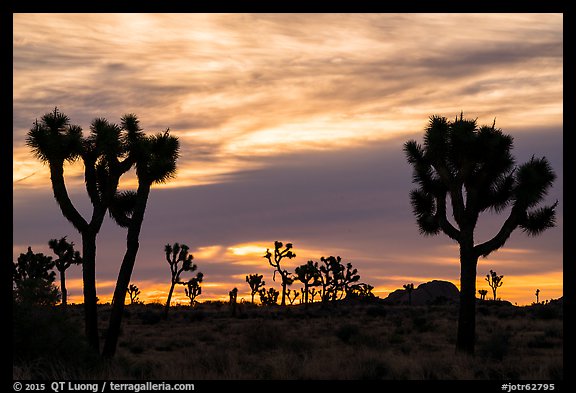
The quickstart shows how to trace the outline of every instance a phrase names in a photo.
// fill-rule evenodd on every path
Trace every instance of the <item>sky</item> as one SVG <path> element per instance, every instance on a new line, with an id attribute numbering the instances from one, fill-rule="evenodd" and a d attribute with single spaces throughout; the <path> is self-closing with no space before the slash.
<path id="1" fill-rule="evenodd" d="M 34 157 L 24 141 L 33 122 L 56 107 L 88 133 L 91 120 L 102 117 L 117 123 L 124 114 L 135 113 L 148 134 L 166 130 L 179 138 L 181 150 L 175 179 L 152 188 L 140 238 L 140 248 L 131 281 L 141 289 L 141 300 L 165 302 L 170 283 L 170 270 L 164 255 L 165 244 L 187 244 L 204 278 L 200 300 L 227 299 L 229 290 L 238 287 L 238 299 L 251 299 L 245 275 L 262 273 L 267 287 L 281 288 L 263 254 L 277 241 L 292 242 L 297 257 L 285 263 L 287 270 L 325 256 L 338 255 L 358 269 L 362 281 L 373 286 L 375 295 L 382 297 L 410 282 L 418 285 L 434 279 L 450 281 L 459 286 L 459 246 L 443 234 L 431 237 L 420 236 L 409 200 L 413 172 L 401 148 L 408 139 L 421 140 L 430 115 L 476 117 L 480 125 L 492 123 L 514 137 L 514 155 L 519 165 L 534 156 L 548 158 L 558 177 L 543 203 L 558 201 L 557 226 L 534 238 L 516 230 L 503 248 L 478 262 L 477 289 L 489 289 L 484 277 L 492 269 L 505 276 L 497 297 L 522 305 L 534 302 L 537 287 L 542 301 L 563 296 L 563 14 L 510 13 L 502 14 L 361 14 L 199 14 L 17 14 L 13 14 L 13 260 L 30 247 L 51 256 L 48 240 L 65 236 L 81 250 L 80 234 L 64 219 L 52 195 L 48 168 Z M 124 251 L 126 232 L 106 218 L 97 240 L 97 285 L 100 301 L 110 301 Z M 65 165 L 68 193 L 85 217 L 91 212 L 83 181 L 81 164 Z M 495 235 L 505 218 L 504 214 L 484 214 L 479 221 L 476 239 L 479 243 Z M 81 267 L 72 267 L 66 272 L 69 301 L 82 303 Z M 122 178 L 121 189 L 135 189 L 134 175 Z M 173 296 L 173 302 L 188 303 L 180 285 Z"/>

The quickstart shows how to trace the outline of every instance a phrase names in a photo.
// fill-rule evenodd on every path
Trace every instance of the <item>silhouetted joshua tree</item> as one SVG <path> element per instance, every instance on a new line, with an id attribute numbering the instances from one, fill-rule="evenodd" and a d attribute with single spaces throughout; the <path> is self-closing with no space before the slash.
<path id="1" fill-rule="evenodd" d="M 259 293 L 261 304 L 266 306 L 275 305 L 277 304 L 277 300 L 279 296 L 279 291 L 278 291 L 272 287 L 267 290 L 263 288 L 259 290 L 258 294 Z"/>
<path id="2" fill-rule="evenodd" d="M 536 299 L 536 304 L 539 304 L 539 296 L 540 290 L 538 289 L 537 288 L 535 293 Z"/>
<path id="3" fill-rule="evenodd" d="M 170 267 L 171 275 L 171 285 L 169 291 L 167 300 L 164 311 L 164 319 L 167 318 L 173 292 L 175 285 L 179 283 L 184 284 L 180 279 L 180 274 L 185 271 L 193 272 L 197 269 L 197 265 L 192 263 L 193 255 L 188 253 L 189 247 L 184 244 L 180 245 L 177 241 L 173 246 L 169 244 L 165 245 L 165 257 Z"/>
<path id="4" fill-rule="evenodd" d="M 236 316 L 237 308 L 237 296 L 238 290 L 235 286 L 229 293 L 229 302 L 231 309 L 232 316 Z"/>
<path id="5" fill-rule="evenodd" d="M 75 251 L 73 242 L 68 243 L 65 236 L 60 239 L 51 239 L 48 243 L 49 246 L 58 257 L 54 262 L 56 267 L 59 272 L 61 285 L 60 289 L 61 291 L 61 298 L 62 306 L 66 307 L 67 303 L 67 292 L 65 274 L 66 270 L 72 265 L 78 265 L 82 264 L 82 259 L 79 251 Z"/>
<path id="6" fill-rule="evenodd" d="M 136 192 L 129 192 L 117 193 L 115 197 L 115 203 L 111 205 L 110 212 L 114 219 L 119 225 L 127 228 L 126 250 L 118 276 L 113 298 L 112 309 L 103 353 L 103 357 L 112 357 L 115 352 L 119 334 L 127 288 L 130 281 L 139 246 L 139 237 L 150 191 L 153 184 L 164 183 L 173 178 L 176 172 L 176 164 L 179 154 L 179 142 L 177 138 L 170 135 L 168 128 L 165 132 L 147 136 L 142 133 L 131 147 L 130 154 L 134 156 L 138 186 Z M 138 125 L 138 119 L 133 116 L 127 119 Z"/>
<path id="7" fill-rule="evenodd" d="M 337 290 L 339 286 L 340 276 L 345 267 L 341 263 L 341 257 L 328 256 L 328 258 L 322 257 L 320 261 L 324 263 L 319 268 L 321 274 L 320 278 L 322 289 L 321 298 L 324 303 L 330 300 L 336 300 Z"/>
<path id="8" fill-rule="evenodd" d="M 135 304 L 139 303 L 139 298 L 138 298 L 141 292 L 138 287 L 138 286 L 134 284 L 130 284 L 127 290 L 128 293 L 130 298 L 130 304 Z"/>
<path id="9" fill-rule="evenodd" d="M 286 296 L 288 300 L 291 306 L 300 295 L 299 291 L 295 289 L 294 290 L 288 289 L 286 292 Z"/>
<path id="10" fill-rule="evenodd" d="M 321 293 L 320 291 L 313 287 L 308 291 L 309 293 L 310 298 L 310 302 L 314 302 L 314 299 L 316 295 L 320 295 Z"/>
<path id="11" fill-rule="evenodd" d="M 273 276 L 273 280 L 275 281 L 276 272 L 280 273 L 281 278 L 282 292 L 281 305 L 284 306 L 287 286 L 291 285 L 294 280 L 289 272 L 281 267 L 280 263 L 282 259 L 286 258 L 291 259 L 297 255 L 291 251 L 292 247 L 293 247 L 292 243 L 287 243 L 284 249 L 282 251 L 283 243 L 279 241 L 275 241 L 274 246 L 274 255 L 267 249 L 264 258 L 266 258 L 271 266 L 276 269 Z"/>
<path id="12" fill-rule="evenodd" d="M 51 256 L 46 256 L 42 253 L 34 253 L 29 246 L 26 254 L 21 253 L 16 262 L 12 264 L 12 270 L 14 290 L 13 292 L 15 301 L 21 304 L 51 306 L 56 304 L 60 298 L 60 294 L 57 287 L 53 284 L 55 280 L 56 273 L 52 270 L 55 264 Z"/>
<path id="13" fill-rule="evenodd" d="M 84 139 L 81 126 L 70 124 L 70 118 L 55 108 L 53 112 L 45 114 L 40 121 L 35 121 L 27 136 L 26 143 L 31 149 L 36 158 L 48 164 L 54 197 L 63 215 L 82 236 L 83 279 L 83 287 L 85 318 L 85 331 L 89 345 L 98 353 L 99 346 L 95 265 L 96 257 L 96 238 L 108 209 L 114 202 L 120 177 L 131 168 L 135 161 L 131 149 L 140 132 L 129 115 L 124 117 L 120 126 L 103 119 L 96 119 L 91 123 L 89 136 Z M 84 165 L 84 180 L 88 196 L 93 208 L 89 221 L 82 216 L 69 198 L 64 177 L 64 162 L 77 162 L 80 158 Z"/>
<path id="14" fill-rule="evenodd" d="M 196 276 L 191 278 L 185 283 L 183 283 L 185 286 L 185 292 L 186 296 L 190 299 L 190 307 L 194 307 L 196 303 L 196 297 L 202 294 L 202 289 L 200 285 L 203 280 L 203 273 L 198 272 Z"/>
<path id="15" fill-rule="evenodd" d="M 503 275 L 498 276 L 496 272 L 490 269 L 490 273 L 486 275 L 485 279 L 488 283 L 491 288 L 492 288 L 493 296 L 493 300 L 497 300 L 496 293 L 498 288 L 502 286 L 503 282 L 502 281 Z"/>
<path id="16" fill-rule="evenodd" d="M 360 275 L 356 273 L 359 271 L 353 267 L 351 263 L 346 263 L 346 270 L 342 272 L 343 276 L 341 281 L 342 291 L 345 295 L 347 298 L 352 291 L 352 290 L 356 282 L 360 280 Z"/>
<path id="17" fill-rule="evenodd" d="M 305 264 L 295 268 L 296 279 L 303 283 L 304 287 L 302 290 L 303 298 L 303 302 L 308 305 L 309 299 L 308 295 L 311 288 L 321 285 L 321 273 L 318 266 L 318 262 L 310 261 Z"/>
<path id="18" fill-rule="evenodd" d="M 251 274 L 246 276 L 246 281 L 249 285 L 251 290 L 251 302 L 254 303 L 254 297 L 257 292 L 265 285 L 265 281 L 261 280 L 263 279 L 263 275 L 253 274 Z"/>
<path id="19" fill-rule="evenodd" d="M 487 295 L 488 291 L 484 289 L 479 289 L 481 290 L 478 290 L 479 295 L 480 293 L 480 298 L 481 300 L 485 300 L 485 296 Z"/>
<path id="20" fill-rule="evenodd" d="M 434 235 L 443 232 L 460 245 L 460 303 L 456 349 L 461 352 L 473 353 L 475 338 L 475 314 L 476 274 L 478 258 L 487 256 L 504 245 L 513 231 L 519 227 L 530 235 L 537 235 L 555 225 L 555 210 L 557 202 L 549 206 L 536 208 L 543 200 L 556 177 L 547 159 L 533 157 L 525 163 L 517 167 L 511 154 L 514 139 L 493 125 L 478 127 L 476 120 L 463 119 L 463 113 L 452 122 L 443 117 L 433 115 L 425 132 L 423 146 L 412 139 L 403 145 L 408 162 L 413 166 L 413 181 L 419 187 L 411 191 L 410 198 L 420 231 L 423 235 Z M 475 245 L 474 234 L 480 213 L 490 210 L 501 213 L 509 205 L 510 211 L 502 226 L 491 239 Z M 447 208 L 448 200 L 452 209 L 453 223 L 448 219 Z"/>
<path id="21" fill-rule="evenodd" d="M 326 258 L 321 256 L 321 260 L 324 264 L 319 267 L 320 275 L 320 281 L 322 288 L 322 292 L 321 297 L 324 302 L 331 301 L 333 302 L 341 298 L 350 294 L 354 285 L 360 278 L 359 274 L 357 274 L 357 269 L 353 268 L 351 262 L 344 265 L 340 262 L 342 261 L 340 256 L 330 256 Z"/>
<path id="22" fill-rule="evenodd" d="M 364 283 L 359 283 L 351 286 L 350 295 L 354 296 L 361 299 L 372 298 L 376 297 L 375 296 L 372 292 L 373 291 L 374 287 L 368 284 Z"/>
<path id="23" fill-rule="evenodd" d="M 408 304 L 411 305 L 412 301 L 412 292 L 414 289 L 414 284 L 412 283 L 407 284 L 403 285 L 403 287 L 406 291 L 408 294 Z"/>

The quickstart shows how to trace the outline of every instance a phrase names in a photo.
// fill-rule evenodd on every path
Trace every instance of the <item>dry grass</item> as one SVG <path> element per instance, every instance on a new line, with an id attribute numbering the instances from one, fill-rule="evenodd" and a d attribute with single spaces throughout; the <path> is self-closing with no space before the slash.
<path id="1" fill-rule="evenodd" d="M 341 305 L 325 310 L 318 305 L 307 310 L 302 307 L 291 307 L 286 309 L 257 307 L 247 304 L 242 305 L 236 318 L 232 317 L 226 305 L 200 304 L 195 310 L 182 307 L 173 308 L 167 321 L 160 320 L 161 308 L 158 304 L 129 306 L 123 325 L 117 355 L 110 363 L 92 364 L 88 367 L 70 367 L 66 359 L 49 361 L 50 367 L 43 367 L 40 377 L 28 363 L 15 363 L 12 375 L 17 379 L 41 378 L 58 379 L 100 379 L 115 380 L 128 379 L 183 380 L 224 379 L 228 380 L 255 379 L 280 380 L 286 379 L 307 380 L 435 380 L 475 379 L 534 380 L 563 379 L 563 327 L 561 310 L 542 318 L 535 308 L 485 305 L 479 307 L 477 321 L 477 354 L 473 357 L 455 354 L 454 350 L 458 308 L 452 305 L 421 307 L 397 306 L 374 304 Z M 106 326 L 108 309 L 103 305 L 100 314 L 103 332 Z M 81 310 L 76 310 L 75 319 L 81 324 Z"/>

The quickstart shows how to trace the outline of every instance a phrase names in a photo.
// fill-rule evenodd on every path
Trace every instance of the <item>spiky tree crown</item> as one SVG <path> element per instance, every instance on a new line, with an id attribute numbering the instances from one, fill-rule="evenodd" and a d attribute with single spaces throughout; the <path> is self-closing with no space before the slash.
<path id="1" fill-rule="evenodd" d="M 471 232 L 475 227 L 479 214 L 487 210 L 499 212 L 511 206 L 511 214 L 498 235 L 476 249 L 478 255 L 485 256 L 503 245 L 512 231 L 518 226 L 530 235 L 536 235 L 555 225 L 555 209 L 557 202 L 550 206 L 534 208 L 544 199 L 556 176 L 546 158 L 531 158 L 528 162 L 517 166 L 511 153 L 514 139 L 495 126 L 495 122 L 490 126 L 478 126 L 476 120 L 465 119 L 462 114 L 452 122 L 441 116 L 432 116 L 425 131 L 423 146 L 412 139 L 404 144 L 404 151 L 413 169 L 413 182 L 419 186 L 410 193 L 411 202 L 421 234 L 434 235 L 443 232 L 456 241 L 461 241 L 461 231 Z M 448 201 L 450 201 L 455 225 L 448 219 L 446 211 Z"/>

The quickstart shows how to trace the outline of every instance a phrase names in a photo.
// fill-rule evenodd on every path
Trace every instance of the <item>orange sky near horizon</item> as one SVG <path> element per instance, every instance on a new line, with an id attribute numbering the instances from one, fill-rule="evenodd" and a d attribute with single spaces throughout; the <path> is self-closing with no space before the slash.
<path id="1" fill-rule="evenodd" d="M 477 289 L 490 289 L 483 278 L 491 268 L 504 276 L 504 284 L 498 291 L 499 297 L 520 305 L 532 304 L 538 287 L 541 300 L 562 297 L 563 279 L 563 151 L 563 15 L 527 13 L 476 14 L 52 14 L 13 14 L 13 260 L 28 247 L 52 256 L 47 240 L 66 235 L 80 249 L 81 237 L 62 216 L 52 196 L 48 167 L 34 158 L 24 140 L 34 120 L 57 107 L 88 133 L 91 120 L 100 116 L 117 123 L 125 113 L 136 113 L 147 133 L 169 129 L 180 141 L 181 149 L 176 178 L 152 188 L 132 282 L 140 286 L 142 301 L 164 303 L 169 289 L 169 269 L 163 255 L 163 245 L 177 241 L 188 244 L 200 271 L 205 274 L 200 300 L 226 300 L 233 286 L 239 289 L 238 299 L 251 299 L 244 275 L 262 273 L 268 287 L 281 288 L 272 278 L 272 269 L 262 255 L 277 240 L 294 243 L 297 258 L 285 264 L 288 269 L 325 256 L 338 255 L 358 269 L 362 281 L 374 286 L 375 295 L 382 297 L 412 281 L 415 286 L 436 278 L 459 285 L 458 247 L 445 236 L 421 237 L 409 204 L 411 170 L 400 148 L 407 139 L 421 140 L 429 115 L 438 114 L 452 118 L 461 112 L 483 124 L 495 124 L 514 137 L 519 162 L 545 154 L 559 176 L 544 204 L 559 200 L 557 226 L 533 239 L 517 230 L 503 249 L 478 262 Z M 97 268 L 98 295 L 102 303 L 110 300 L 124 248 L 125 233 L 106 219 L 98 241 Z M 90 214 L 80 163 L 66 165 L 66 186 L 82 214 Z M 70 302 L 82 303 L 81 269 L 73 266 L 67 274 Z M 490 214 L 479 230 L 479 241 L 491 235 L 506 217 Z M 135 188 L 135 177 L 132 173 L 122 178 L 121 189 Z M 175 291 L 173 302 L 188 304 L 181 285 Z"/>

